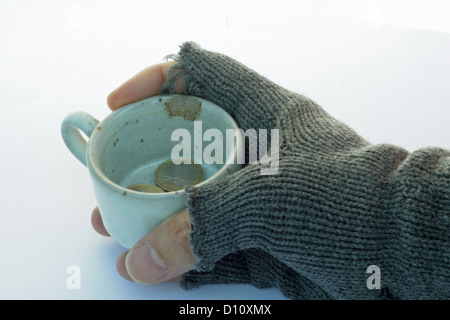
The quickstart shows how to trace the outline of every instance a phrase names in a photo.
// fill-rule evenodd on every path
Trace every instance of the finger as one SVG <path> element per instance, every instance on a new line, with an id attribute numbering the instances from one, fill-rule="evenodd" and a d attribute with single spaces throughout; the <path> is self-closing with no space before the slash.
<path id="1" fill-rule="evenodd" d="M 156 95 L 159 93 L 161 87 L 166 81 L 168 77 L 168 71 L 171 66 L 177 62 L 175 61 L 170 61 L 151 66 L 141 71 L 120 86 L 111 93 L 110 94 L 107 99 L 107 103 L 111 110 L 115 110 L 127 104 L 149 97 Z M 179 81 L 177 81 L 176 87 L 174 92 L 182 94 L 184 91 L 184 85 L 183 76 L 181 76 Z"/>
<path id="2" fill-rule="evenodd" d="M 91 215 L 91 223 L 95 231 L 104 236 L 110 236 L 105 227 L 104 226 L 98 207 L 96 207 L 93 211 Z"/>
<path id="3" fill-rule="evenodd" d="M 128 252 L 124 252 L 118 256 L 116 263 L 116 268 L 119 274 L 124 278 L 128 280 L 133 281 L 133 280 L 128 274 L 125 263 Z"/>
<path id="4" fill-rule="evenodd" d="M 128 254 L 128 252 L 123 252 L 118 258 L 116 263 L 116 267 L 118 271 L 119 274 L 125 279 L 130 281 L 134 281 L 129 275 L 126 268 L 126 258 Z M 182 275 L 179 275 L 179 276 L 166 280 L 166 282 L 181 282 L 182 280 Z"/>
<path id="5" fill-rule="evenodd" d="M 186 208 L 168 218 L 152 230 L 142 239 L 127 253 L 125 257 L 118 259 L 117 268 L 120 274 L 125 278 L 130 278 L 138 283 L 145 284 L 152 284 L 169 281 L 173 279 L 179 280 L 181 275 L 193 269 L 194 265 L 196 261 L 189 242 L 189 233 L 191 229 L 190 217 Z"/>

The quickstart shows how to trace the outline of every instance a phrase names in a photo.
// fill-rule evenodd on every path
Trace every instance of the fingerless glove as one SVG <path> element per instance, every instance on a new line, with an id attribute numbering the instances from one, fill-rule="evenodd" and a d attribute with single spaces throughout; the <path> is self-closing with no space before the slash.
<path id="1" fill-rule="evenodd" d="M 271 175 L 261 175 L 261 164 L 249 164 L 235 174 L 204 186 L 187 188 L 189 211 L 192 223 L 190 240 L 197 262 L 194 270 L 183 276 L 182 287 L 189 289 L 212 283 L 249 283 L 259 288 L 278 287 L 284 295 L 292 299 L 450 299 L 449 245 L 450 203 L 450 152 L 439 148 L 425 148 L 411 153 L 399 147 L 386 144 L 370 144 L 346 125 L 327 114 L 317 103 L 302 95 L 282 88 L 228 56 L 205 50 L 193 43 L 187 42 L 182 45 L 168 79 L 160 93 L 172 93 L 177 81 L 185 81 L 185 93 L 209 100 L 225 109 L 243 130 L 251 129 L 279 129 L 279 156 L 278 173 Z M 380 288 L 370 288 L 366 283 L 370 275 L 367 270 L 372 264 L 379 267 Z"/>

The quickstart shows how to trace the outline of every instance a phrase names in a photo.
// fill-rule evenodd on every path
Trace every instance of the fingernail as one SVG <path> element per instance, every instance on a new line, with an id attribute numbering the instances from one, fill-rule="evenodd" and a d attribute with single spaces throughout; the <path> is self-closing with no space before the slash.
<path id="1" fill-rule="evenodd" d="M 131 278 L 135 281 L 139 283 L 146 284 L 151 284 L 156 282 L 166 275 L 168 271 L 161 258 L 151 245 L 152 244 L 146 243 L 136 248 L 131 250 L 127 256 L 126 260 L 126 264 L 127 270 Z"/>

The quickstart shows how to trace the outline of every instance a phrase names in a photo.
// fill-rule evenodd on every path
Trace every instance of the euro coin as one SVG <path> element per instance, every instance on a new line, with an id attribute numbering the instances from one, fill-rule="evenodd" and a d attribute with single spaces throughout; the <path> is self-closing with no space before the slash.
<path id="1" fill-rule="evenodd" d="M 204 180 L 204 171 L 201 165 L 196 163 L 191 160 L 185 159 L 175 159 L 178 161 L 184 161 L 176 165 L 172 160 L 168 160 L 157 167 L 155 174 L 155 181 L 157 185 L 161 188 L 166 191 L 176 191 L 184 189 L 185 186 L 192 185 L 196 185 Z"/>
<path id="2" fill-rule="evenodd" d="M 158 187 L 154 185 L 150 184 L 142 183 L 138 183 L 140 184 L 135 184 L 128 187 L 127 186 L 128 189 L 140 192 L 153 193 L 164 193 L 165 191 Z"/>

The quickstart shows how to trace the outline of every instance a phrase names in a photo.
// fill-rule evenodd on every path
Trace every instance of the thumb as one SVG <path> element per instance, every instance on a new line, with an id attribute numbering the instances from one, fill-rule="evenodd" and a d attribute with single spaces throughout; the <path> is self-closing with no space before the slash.
<path id="1" fill-rule="evenodd" d="M 117 267 L 120 273 L 123 277 L 141 284 L 154 284 L 169 281 L 180 276 L 184 273 L 192 270 L 196 261 L 189 242 L 189 233 L 191 229 L 191 220 L 186 208 L 164 220 L 160 225 L 150 231 L 146 236 L 136 243 L 130 251 L 120 256 L 117 263 Z"/>

